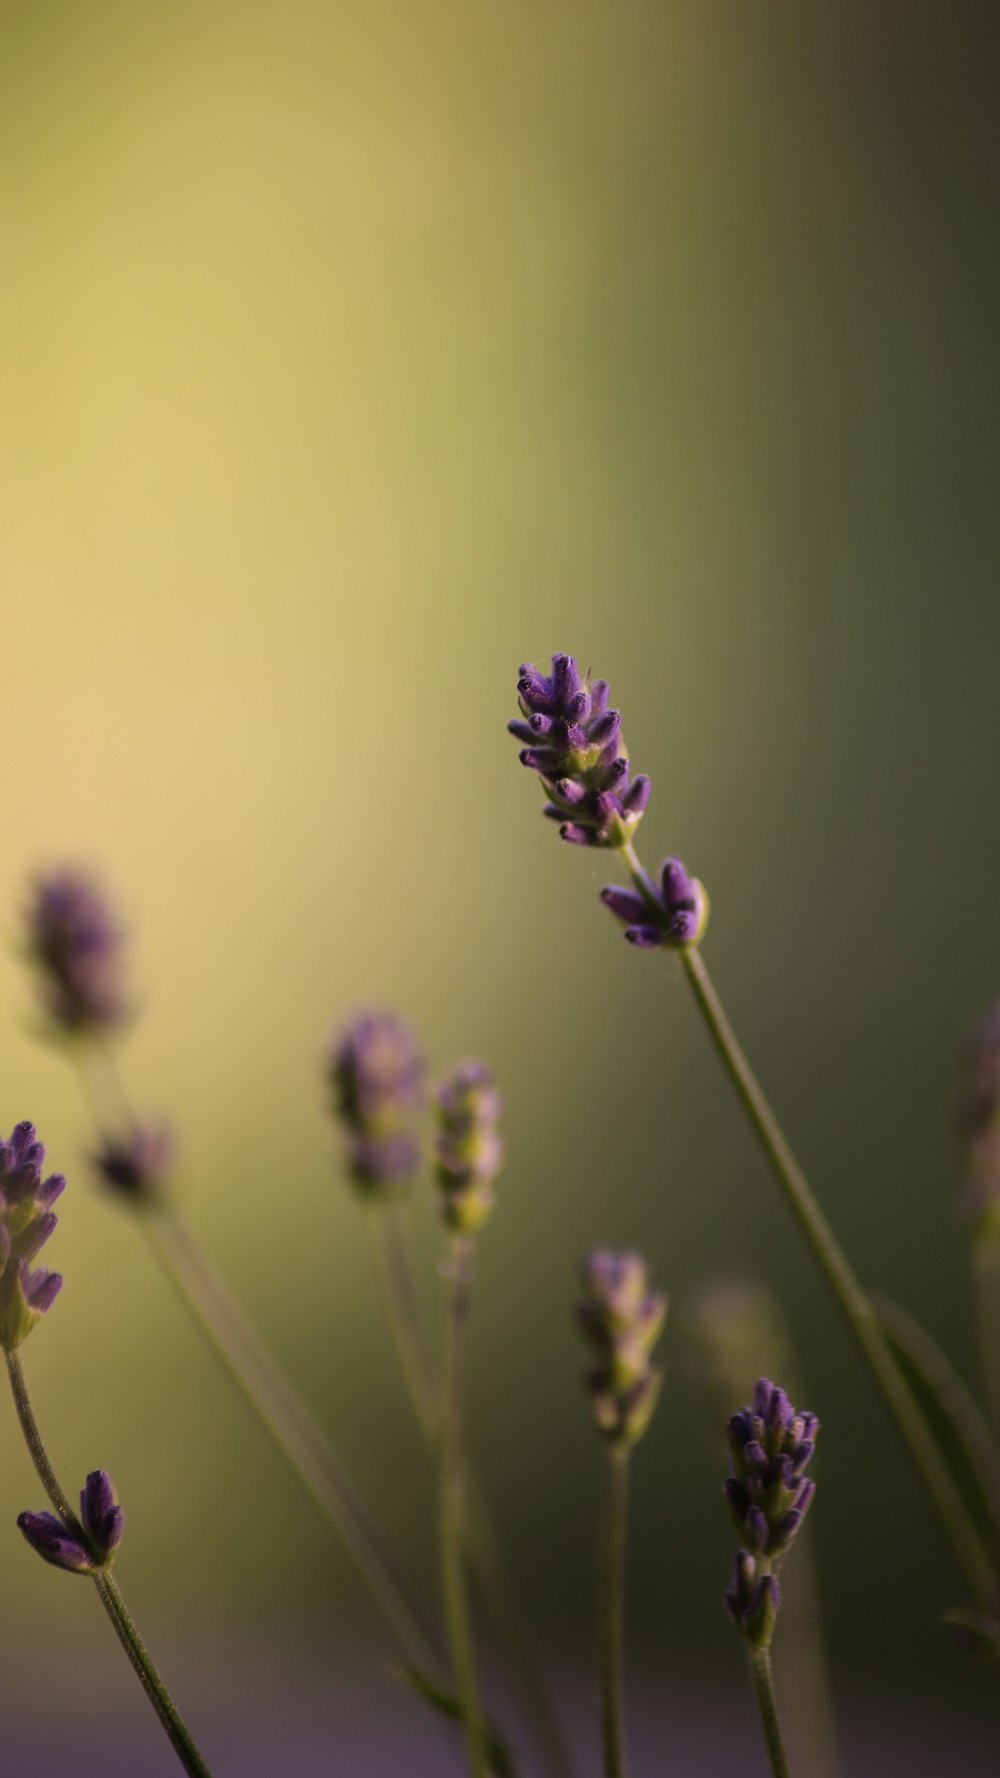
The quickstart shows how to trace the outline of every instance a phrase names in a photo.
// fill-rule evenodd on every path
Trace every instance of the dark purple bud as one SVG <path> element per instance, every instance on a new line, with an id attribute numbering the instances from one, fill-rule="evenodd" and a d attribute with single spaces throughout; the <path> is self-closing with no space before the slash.
<path id="1" fill-rule="evenodd" d="M 107 1138 L 101 1148 L 91 1157 L 92 1165 L 100 1181 L 115 1193 L 134 1202 L 160 1201 L 164 1194 L 174 1165 L 175 1145 L 171 1130 L 166 1125 L 135 1124 L 123 1134 Z"/>
<path id="2" fill-rule="evenodd" d="M 69 1531 L 62 1521 L 49 1512 L 34 1513 L 22 1511 L 17 1520 L 17 1524 L 28 1543 L 46 1562 L 70 1572 L 87 1575 L 93 1572 L 94 1564 L 89 1552 L 83 1543 Z"/>
<path id="3" fill-rule="evenodd" d="M 601 716 L 608 707 L 610 694 L 608 681 L 600 679 L 592 682 L 590 690 L 591 702 L 591 716 L 595 720 Z"/>
<path id="4" fill-rule="evenodd" d="M 30 1309 L 37 1315 L 43 1314 L 52 1306 L 63 1285 L 63 1279 L 60 1274 L 39 1269 L 32 1273 L 28 1272 L 27 1263 L 21 1260 L 19 1267 L 21 1274 L 21 1283 L 25 1299 Z"/>
<path id="5" fill-rule="evenodd" d="M 96 1556 L 103 1565 L 109 1562 L 121 1540 L 123 1528 L 123 1512 L 107 1472 L 97 1470 L 89 1474 L 81 1494 L 81 1521 Z"/>
<path id="6" fill-rule="evenodd" d="M 592 724 L 590 731 L 591 744 L 604 748 L 617 741 L 621 731 L 621 715 L 619 710 L 612 709 L 607 711 Z"/>
<path id="7" fill-rule="evenodd" d="M 529 662 L 519 668 L 518 691 L 522 700 L 530 709 L 556 714 L 557 706 L 551 680 L 540 674 Z"/>
<path id="8" fill-rule="evenodd" d="M 664 942 L 664 935 L 662 929 L 646 925 L 630 927 L 624 934 L 627 941 L 638 949 L 651 949 L 660 948 Z"/>
<path id="9" fill-rule="evenodd" d="M 523 742 L 530 744 L 534 739 L 534 733 L 529 723 L 518 719 L 512 719 L 507 724 L 508 730 L 513 736 Z"/>
<path id="10" fill-rule="evenodd" d="M 580 677 L 575 660 L 566 654 L 557 654 L 552 656 L 552 682 L 554 695 L 562 709 L 577 696 L 581 684 Z"/>
<path id="11" fill-rule="evenodd" d="M 583 786 L 567 778 L 562 778 L 556 782 L 556 790 L 561 800 L 569 807 L 573 808 L 585 803 L 587 796 L 587 791 Z"/>
<path id="12" fill-rule="evenodd" d="M 58 1219 L 54 1213 L 48 1212 L 35 1218 L 17 1239 L 16 1244 L 18 1257 L 25 1262 L 33 1260 L 57 1227 Z"/>
<path id="13" fill-rule="evenodd" d="M 694 891 L 692 881 L 680 860 L 675 858 L 667 858 L 661 868 L 661 885 L 664 902 L 669 909 L 675 908 L 692 899 Z"/>
<path id="14" fill-rule="evenodd" d="M 528 726 L 530 731 L 529 740 L 549 737 L 557 725 L 557 719 L 541 713 L 536 713 L 531 716 Z"/>
<path id="15" fill-rule="evenodd" d="M 648 904 L 642 896 L 629 890 L 615 886 L 608 886 L 601 890 L 601 900 L 618 919 L 628 924 L 634 924 L 645 920 L 649 912 Z"/>
<path id="16" fill-rule="evenodd" d="M 560 829 L 560 837 L 568 843 L 583 846 L 589 846 L 595 844 L 593 831 L 576 823 L 566 822 Z"/>
<path id="17" fill-rule="evenodd" d="M 641 815 L 645 810 L 649 802 L 651 791 L 651 781 L 647 775 L 639 774 L 622 797 L 623 807 L 626 813 L 635 816 Z"/>
<path id="18" fill-rule="evenodd" d="M 71 1035 L 105 1035 L 122 1026 L 128 1015 L 123 978 L 124 932 L 102 891 L 86 875 L 68 866 L 35 880 L 26 912 L 27 952 L 35 968 L 43 1011 L 55 1029 Z"/>

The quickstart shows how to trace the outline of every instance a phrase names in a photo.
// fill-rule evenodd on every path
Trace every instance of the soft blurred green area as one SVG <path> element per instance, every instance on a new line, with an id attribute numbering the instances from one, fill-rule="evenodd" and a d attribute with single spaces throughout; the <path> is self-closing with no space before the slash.
<path id="1" fill-rule="evenodd" d="M 638 1463 L 633 1597 L 636 1646 L 726 1669 L 738 1658 L 718 1605 L 733 1542 L 719 1499 L 724 1447 L 683 1338 L 682 1301 L 708 1273 L 759 1274 L 781 1293 L 824 1438 L 816 1533 L 836 1661 L 942 1662 L 950 1683 L 973 1686 L 934 1620 L 960 1591 L 930 1520 L 718 1072 L 674 964 L 631 954 L 596 899 L 606 865 L 559 844 L 505 731 L 518 661 L 567 647 L 611 679 L 636 764 L 655 779 L 643 855 L 680 850 L 713 895 L 706 955 L 769 1090 L 863 1276 L 906 1298 L 966 1366 L 974 1357 L 951 1128 L 956 1052 L 970 1022 L 1000 986 L 997 730 L 996 315 L 1000 292 L 994 18 L 986 7 L 759 3 L 483 4 L 5 4 L 0 62 L 3 791 L 0 1117 L 32 1117 L 72 1183 L 54 1253 L 68 1283 L 26 1352 L 38 1410 L 67 1483 L 106 1463 L 130 1511 L 121 1577 L 150 1633 L 340 1638 L 371 1628 L 353 1579 L 181 1320 L 127 1220 L 86 1185 L 87 1117 L 71 1072 L 32 1038 L 30 999 L 14 946 L 26 878 L 63 857 L 94 865 L 128 912 L 142 1015 L 123 1062 L 138 1099 L 179 1121 L 189 1216 L 423 1572 L 433 1569 L 428 1495 L 324 1109 L 320 1057 L 331 1024 L 360 999 L 397 1004 L 418 1023 L 437 1066 L 470 1051 L 491 1059 L 507 1093 L 508 1170 L 479 1263 L 469 1416 L 534 1615 L 555 1649 L 587 1647 L 599 1457 L 577 1386 L 582 1359 L 568 1317 L 576 1255 L 596 1239 L 643 1245 L 675 1302 L 664 1403 Z M 68 1653 L 94 1602 L 35 1562 L 12 1529 L 17 1510 L 42 1503 L 7 1414 L 0 1480 L 0 1584 L 34 1634 Z M 430 1197 L 412 1210 L 429 1310 L 439 1295 Z"/>

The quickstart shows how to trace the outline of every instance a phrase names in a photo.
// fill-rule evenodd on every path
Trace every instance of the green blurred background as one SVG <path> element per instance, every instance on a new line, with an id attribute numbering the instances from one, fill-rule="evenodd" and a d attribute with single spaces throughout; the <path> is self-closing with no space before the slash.
<path id="1" fill-rule="evenodd" d="M 421 1571 L 432 1575 L 430 1499 L 324 1110 L 320 1057 L 330 1026 L 359 1000 L 398 1004 L 418 1025 L 437 1066 L 472 1052 L 492 1061 L 506 1090 L 509 1160 L 478 1270 L 470 1422 L 538 1631 L 586 1710 L 599 1455 L 578 1389 L 581 1355 L 567 1315 L 577 1254 L 596 1240 L 643 1245 L 674 1302 L 664 1403 L 638 1462 L 631 1601 L 636 1686 L 725 1687 L 740 1732 L 752 1732 L 733 1638 L 718 1607 L 734 1541 L 718 1500 L 724 1445 L 684 1336 L 684 1300 L 708 1274 L 753 1274 L 780 1291 L 824 1437 L 816 1530 L 836 1679 L 846 1711 L 875 1691 L 975 1764 L 984 1689 L 934 1621 L 961 1594 L 949 1560 L 719 1074 L 674 963 L 632 954 L 595 898 L 606 866 L 557 842 L 505 730 L 518 662 L 567 647 L 611 680 L 636 765 L 654 777 L 643 855 L 679 850 L 713 895 L 707 960 L 831 1216 L 865 1277 L 907 1300 L 967 1368 L 975 1362 L 952 1133 L 956 1053 L 969 1024 L 1000 987 L 997 731 L 996 314 L 1000 294 L 995 11 L 976 5 L 724 3 L 527 4 L 4 4 L 0 60 L 3 793 L 0 1114 L 32 1117 L 71 1184 L 54 1253 L 67 1288 L 26 1354 L 39 1412 L 68 1483 L 98 1462 L 111 1468 L 130 1513 L 120 1578 L 180 1691 L 201 1688 L 222 1758 L 250 1723 L 274 1770 L 330 1772 L 357 1698 L 343 1676 L 385 1654 L 363 1595 L 179 1316 L 128 1222 L 85 1183 L 86 1116 L 69 1069 L 32 1038 L 30 997 L 14 948 L 26 877 L 65 857 L 98 869 L 127 912 L 143 1014 L 123 1061 L 138 1099 L 179 1122 L 189 1217 Z M 42 1502 L 8 1414 L 0 1473 L 0 1587 L 24 1634 L 5 1654 L 4 1717 L 26 1737 L 59 1668 L 84 1734 L 73 1772 L 112 1771 L 125 1719 L 150 1774 L 169 1769 L 84 1588 L 40 1567 L 12 1529 L 17 1510 Z M 430 1312 L 436 1307 L 438 1238 L 428 1196 L 411 1210 Z M 315 1765 L 280 1738 L 321 1696 Z M 418 1716 L 378 1678 L 365 1695 L 377 1726 Z M 405 1769 L 364 1749 L 351 1772 Z"/>

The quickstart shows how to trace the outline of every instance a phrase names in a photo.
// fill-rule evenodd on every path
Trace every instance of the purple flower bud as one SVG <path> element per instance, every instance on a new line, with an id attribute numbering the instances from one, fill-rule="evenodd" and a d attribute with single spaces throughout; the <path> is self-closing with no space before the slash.
<path id="1" fill-rule="evenodd" d="M 56 1030 L 75 1036 L 106 1035 L 121 1026 L 128 1014 L 123 981 L 122 958 L 124 934 L 103 893 L 85 874 L 69 866 L 36 879 L 26 911 L 27 953 L 35 969 L 43 1012 Z"/>
<path id="2" fill-rule="evenodd" d="M 166 1125 L 135 1124 L 123 1134 L 108 1137 L 91 1158 L 92 1167 L 102 1183 L 115 1193 L 134 1202 L 158 1202 L 163 1196 L 173 1168 L 175 1145 L 172 1132 Z"/>
<path id="3" fill-rule="evenodd" d="M 518 739 L 530 741 L 520 752 L 521 763 L 540 774 L 553 804 L 573 811 L 574 819 L 561 827 L 562 837 L 574 844 L 620 848 L 638 823 L 649 799 L 649 779 L 639 777 L 630 788 L 628 754 L 621 737 L 621 712 L 608 708 L 608 683 L 585 679 L 571 655 L 554 654 L 550 678 L 528 665 L 521 667 L 518 690 L 523 719 L 507 725 Z"/>
<path id="4" fill-rule="evenodd" d="M 434 1145 L 438 1183 L 441 1189 L 443 1216 L 447 1226 L 460 1233 L 473 1234 L 485 1221 L 495 1202 L 493 1184 L 502 1164 L 503 1146 L 497 1129 L 502 1103 L 490 1070 L 480 1061 L 467 1061 L 457 1066 L 438 1088 L 436 1099 L 437 1129 Z"/>
<path id="5" fill-rule="evenodd" d="M 579 1268 L 584 1295 L 575 1310 L 578 1326 L 597 1356 L 597 1367 L 585 1378 L 597 1427 L 613 1445 L 630 1445 L 638 1441 L 648 1425 L 659 1392 L 661 1373 L 652 1365 L 651 1352 L 663 1328 L 668 1306 L 666 1297 L 650 1289 L 647 1262 L 638 1252 L 597 1249 L 585 1257 Z"/>
<path id="6" fill-rule="evenodd" d="M 419 1172 L 422 1158 L 419 1125 L 425 1101 L 425 1065 L 413 1032 L 398 1015 L 388 1011 L 364 1010 L 354 1016 L 332 1041 L 328 1065 L 334 1112 L 345 1134 L 351 1177 L 362 1192 L 375 1196 L 395 1193 L 409 1185 Z"/>
<path id="7" fill-rule="evenodd" d="M 602 899 L 611 912 L 627 926 L 625 938 L 637 948 L 683 947 L 700 942 L 707 924 L 708 904 L 704 889 L 697 879 L 690 877 L 678 859 L 670 858 L 661 867 L 659 892 L 651 886 L 648 896 L 633 896 L 628 892 L 611 888 L 602 891 Z"/>
<path id="8" fill-rule="evenodd" d="M 123 1512 L 107 1471 L 97 1470 L 89 1474 L 81 1494 L 81 1521 L 94 1553 L 103 1566 L 110 1562 L 121 1540 L 123 1529 Z"/>
<path id="9" fill-rule="evenodd" d="M 18 1516 L 17 1524 L 28 1543 L 46 1562 L 70 1572 L 86 1575 L 94 1571 L 95 1564 L 85 1544 L 68 1529 L 59 1518 L 48 1512 L 23 1512 Z"/>

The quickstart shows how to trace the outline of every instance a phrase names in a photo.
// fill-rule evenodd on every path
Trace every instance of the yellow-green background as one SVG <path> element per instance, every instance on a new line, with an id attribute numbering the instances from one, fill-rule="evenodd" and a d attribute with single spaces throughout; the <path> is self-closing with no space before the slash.
<path id="1" fill-rule="evenodd" d="M 718 1606 L 733 1541 L 717 1493 L 725 1453 L 683 1339 L 683 1299 L 708 1272 L 755 1271 L 781 1291 L 825 1436 L 816 1527 L 837 1674 L 878 1676 L 969 1743 L 981 1692 L 934 1622 L 959 1588 L 860 1371 L 723 1086 L 674 964 L 631 954 L 595 898 L 606 866 L 559 843 L 505 733 L 518 661 L 567 647 L 611 680 L 636 764 L 654 777 L 644 854 L 680 850 L 713 895 L 707 957 L 831 1215 L 865 1276 L 904 1296 L 966 1365 L 974 1358 L 951 1126 L 957 1046 L 1000 982 L 997 801 L 997 122 L 990 8 L 810 3 L 432 4 L 5 3 L 0 37 L 1 595 L 0 1114 L 33 1118 L 71 1185 L 53 1252 L 67 1286 L 25 1355 L 40 1414 L 67 1483 L 106 1463 L 129 1508 L 121 1579 L 179 1684 L 223 1693 L 220 1769 L 243 1708 L 270 1746 L 306 1648 L 335 1733 L 341 1676 L 378 1633 L 349 1573 L 182 1323 L 127 1221 L 86 1183 L 87 1119 L 69 1070 L 30 1036 L 31 999 L 13 947 L 27 877 L 63 857 L 95 866 L 126 910 L 141 1017 L 123 1060 L 138 1099 L 177 1118 L 190 1218 L 412 1556 L 431 1575 L 429 1499 L 324 1111 L 320 1053 L 333 1022 L 361 999 L 400 1005 L 440 1066 L 468 1051 L 493 1062 L 507 1097 L 508 1166 L 478 1267 L 469 1416 L 533 1612 L 560 1671 L 586 1671 L 599 1456 L 578 1391 L 581 1355 L 567 1317 L 576 1255 L 594 1240 L 642 1244 L 675 1302 L 663 1406 L 638 1463 L 632 1621 L 640 1670 L 736 1687 L 740 1656 Z M 84 1586 L 40 1568 L 12 1526 L 39 1493 L 8 1415 L 0 1474 L 5 1719 L 53 1733 L 57 1671 L 112 1772 L 119 1709 L 152 1775 L 159 1752 Z M 413 1213 L 430 1309 L 438 1295 L 432 1207 Z M 289 1773 L 344 1770 L 330 1753 L 287 1755 Z M 375 1716 L 411 1709 L 374 1682 Z"/>

